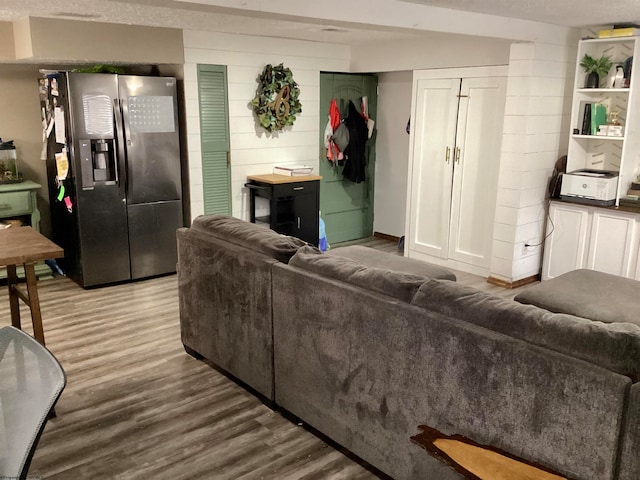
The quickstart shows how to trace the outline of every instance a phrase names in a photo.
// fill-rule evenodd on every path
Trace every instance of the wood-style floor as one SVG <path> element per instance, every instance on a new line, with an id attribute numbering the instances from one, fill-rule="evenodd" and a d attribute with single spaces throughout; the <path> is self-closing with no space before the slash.
<path id="1" fill-rule="evenodd" d="M 67 374 L 67 386 L 56 408 L 57 417 L 49 421 L 39 444 L 29 473 L 31 477 L 53 479 L 337 479 L 375 479 L 379 477 L 302 427 L 269 408 L 254 396 L 205 363 L 185 354 L 180 339 L 176 275 L 84 291 L 66 277 L 39 282 L 40 299 L 47 346 L 59 360 Z M 482 278 L 459 273 L 459 281 L 510 296 L 515 294 L 487 284 Z M 0 326 L 11 324 L 6 287 L 2 283 L 0 290 Z M 390 252 L 397 252 L 395 242 L 373 239 L 361 243 Z M 28 310 L 22 305 L 23 329 L 32 334 Z"/>

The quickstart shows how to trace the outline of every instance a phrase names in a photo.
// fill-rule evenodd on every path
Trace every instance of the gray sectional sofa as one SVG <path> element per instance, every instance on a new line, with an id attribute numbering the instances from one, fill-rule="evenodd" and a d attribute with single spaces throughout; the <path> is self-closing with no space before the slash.
<path id="1" fill-rule="evenodd" d="M 178 232 L 178 269 L 182 341 L 188 353 L 206 358 L 279 407 L 283 408 L 385 473 L 397 479 L 460 479 L 465 477 L 409 440 L 422 424 L 449 435 L 459 435 L 576 480 L 638 480 L 640 470 L 640 325 L 627 322 L 605 323 L 503 300 L 456 283 L 453 275 L 445 269 L 360 247 L 341 247 L 324 254 L 300 241 L 230 217 L 205 215 Z"/>

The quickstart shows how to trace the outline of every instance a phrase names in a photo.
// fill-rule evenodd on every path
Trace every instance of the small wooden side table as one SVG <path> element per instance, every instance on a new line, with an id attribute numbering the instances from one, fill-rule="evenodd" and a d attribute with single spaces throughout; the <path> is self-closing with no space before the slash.
<path id="1" fill-rule="evenodd" d="M 63 249 L 30 227 L 14 227 L 0 230 L 0 265 L 6 265 L 8 282 L 8 288 L 12 325 L 21 330 L 19 299 L 29 306 L 33 324 L 34 336 L 41 344 L 45 345 L 44 333 L 37 289 L 37 279 L 35 271 L 35 262 L 63 257 Z M 23 266 L 25 272 L 27 292 L 23 292 L 19 287 L 19 281 L 16 269 L 18 265 Z"/>
<path id="2" fill-rule="evenodd" d="M 247 176 L 248 183 L 244 185 L 250 189 L 250 222 L 255 223 L 265 223 L 272 229 L 282 234 L 294 236 L 314 245 L 317 246 L 319 241 L 319 187 L 322 177 L 317 175 L 289 176 L 273 174 Z M 264 198 L 269 200 L 269 215 L 261 218 L 256 216 L 256 197 Z"/>

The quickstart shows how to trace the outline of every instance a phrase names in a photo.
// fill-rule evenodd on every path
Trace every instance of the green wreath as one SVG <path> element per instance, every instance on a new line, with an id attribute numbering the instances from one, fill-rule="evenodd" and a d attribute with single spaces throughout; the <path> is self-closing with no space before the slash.
<path id="1" fill-rule="evenodd" d="M 300 113 L 302 109 L 299 99 L 300 91 L 297 84 L 293 79 L 293 75 L 290 69 L 285 67 L 281 64 L 274 66 L 268 63 L 258 78 L 258 86 L 255 97 L 251 103 L 261 126 L 270 132 L 282 130 L 285 126 L 292 126 L 296 119 L 296 115 Z"/>

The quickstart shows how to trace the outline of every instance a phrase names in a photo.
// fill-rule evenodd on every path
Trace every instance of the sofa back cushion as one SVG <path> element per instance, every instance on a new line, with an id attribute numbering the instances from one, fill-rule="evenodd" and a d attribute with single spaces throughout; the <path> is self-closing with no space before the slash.
<path id="1" fill-rule="evenodd" d="M 289 262 L 290 265 L 315 273 L 321 276 L 349 283 L 370 290 L 390 296 L 408 303 L 420 287 L 428 278 L 427 277 L 363 265 L 352 259 L 335 255 L 322 254 L 316 247 L 306 246 L 299 249 Z"/>
<path id="2" fill-rule="evenodd" d="M 445 268 L 415 259 L 410 259 L 405 257 L 384 252 L 360 245 L 350 245 L 329 250 L 326 254 L 349 258 L 363 265 L 373 267 L 416 275 L 423 277 L 456 281 L 456 276 L 452 272 Z"/>
<path id="3" fill-rule="evenodd" d="M 219 239 L 262 253 L 286 264 L 300 247 L 308 244 L 302 240 L 295 237 L 282 235 L 268 228 L 225 215 L 204 215 L 196 218 L 192 223 L 191 228 L 214 236 Z"/>
<path id="4" fill-rule="evenodd" d="M 495 331 L 578 358 L 630 377 L 635 381 L 640 380 L 640 327 L 629 323 L 605 323 L 565 314 L 555 314 L 540 308 L 502 299 L 456 283 L 447 281 L 431 280 L 421 286 L 413 299 L 412 304 L 461 320 L 482 326 Z"/>

